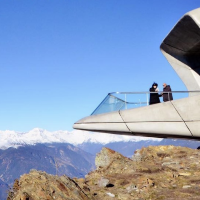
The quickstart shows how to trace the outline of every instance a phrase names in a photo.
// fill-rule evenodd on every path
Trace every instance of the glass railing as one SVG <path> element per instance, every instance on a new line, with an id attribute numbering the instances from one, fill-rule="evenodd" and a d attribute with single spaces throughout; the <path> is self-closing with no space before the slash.
<path id="1" fill-rule="evenodd" d="M 133 108 L 136 108 L 149 105 L 150 94 L 153 93 L 158 93 L 156 92 L 111 92 L 113 93 L 109 93 L 96 109 L 95 109 L 91 115 L 101 114 L 104 113 L 116 111 Z M 200 95 L 200 91 L 178 91 L 166 92 L 160 91 L 159 94 L 165 93 L 168 97 L 170 97 L 170 93 L 172 93 L 173 99 L 179 99 L 184 98 L 189 96 Z M 160 99 L 160 102 L 163 102 L 163 97 L 161 95 Z"/>

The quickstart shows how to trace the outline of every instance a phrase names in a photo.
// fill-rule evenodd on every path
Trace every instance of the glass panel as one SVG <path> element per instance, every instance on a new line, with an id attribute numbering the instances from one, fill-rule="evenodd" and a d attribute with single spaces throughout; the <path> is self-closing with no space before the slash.
<path id="1" fill-rule="evenodd" d="M 95 110 L 91 115 L 94 115 L 108 112 L 117 111 L 124 108 L 125 104 L 125 102 L 121 99 L 118 98 L 114 96 L 109 94 Z"/>
<path id="2" fill-rule="evenodd" d="M 137 93 L 133 94 L 127 94 L 126 97 L 127 105 L 127 109 L 131 108 L 135 108 L 145 106 L 149 105 L 148 104 L 149 94 L 147 93 Z"/>

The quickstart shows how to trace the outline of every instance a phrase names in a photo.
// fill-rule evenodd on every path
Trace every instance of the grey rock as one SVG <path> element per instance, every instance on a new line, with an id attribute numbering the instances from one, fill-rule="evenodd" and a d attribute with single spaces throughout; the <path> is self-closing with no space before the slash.
<path id="1" fill-rule="evenodd" d="M 109 180 L 102 177 L 101 178 L 98 182 L 98 186 L 101 187 L 106 187 L 106 186 L 109 182 Z"/>

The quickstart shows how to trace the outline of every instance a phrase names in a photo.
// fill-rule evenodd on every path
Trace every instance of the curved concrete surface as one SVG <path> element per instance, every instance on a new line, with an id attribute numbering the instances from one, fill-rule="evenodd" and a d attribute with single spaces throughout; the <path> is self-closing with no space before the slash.
<path id="1" fill-rule="evenodd" d="M 181 138 L 200 139 L 200 97 L 199 93 L 192 93 L 190 97 L 172 101 L 156 104 L 149 106 L 101 114 L 89 116 L 80 120 L 74 124 L 73 128 L 83 130 L 101 132 L 118 134 L 135 135 L 152 137 L 173 138 Z M 188 90 L 200 90 L 200 22 L 200 8 L 199 8 L 185 14 L 166 37 L 160 47 L 161 51 L 185 84 Z"/>
<path id="2" fill-rule="evenodd" d="M 199 8 L 187 13 L 186 13 L 174 27 L 161 44 L 160 48 L 162 52 L 168 61 L 172 66 L 176 72 L 180 77 L 186 86 L 188 90 L 199 90 L 200 88 L 200 45 L 200 8 Z"/>

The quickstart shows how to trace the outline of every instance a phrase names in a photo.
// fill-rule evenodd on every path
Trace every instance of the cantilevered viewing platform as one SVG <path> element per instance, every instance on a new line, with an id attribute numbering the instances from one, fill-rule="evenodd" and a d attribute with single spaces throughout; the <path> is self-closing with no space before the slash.
<path id="1" fill-rule="evenodd" d="M 149 98 L 150 92 L 121 92 L 109 93 L 99 106 L 94 111 L 91 116 L 86 117 L 78 121 L 74 124 L 73 128 L 83 130 L 100 132 L 118 134 L 123 134 L 135 136 L 159 137 L 164 138 L 179 138 L 200 139 L 200 27 L 200 8 L 198 8 L 185 14 L 178 22 L 163 41 L 160 47 L 161 51 L 186 86 L 189 91 L 172 91 L 174 100 L 165 102 L 158 103 L 153 105 L 149 105 Z"/>

